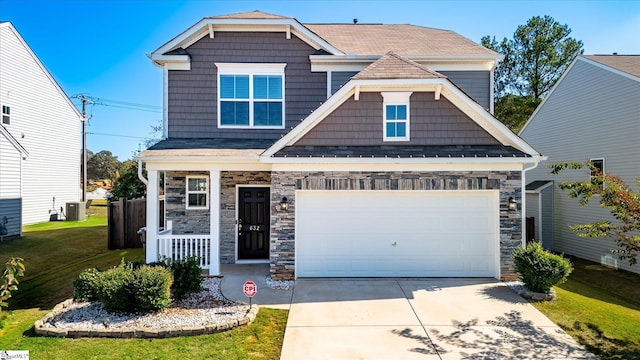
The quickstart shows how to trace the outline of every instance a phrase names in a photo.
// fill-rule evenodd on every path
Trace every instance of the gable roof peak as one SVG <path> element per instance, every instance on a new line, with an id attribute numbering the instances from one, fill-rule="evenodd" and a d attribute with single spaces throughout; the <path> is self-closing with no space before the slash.
<path id="1" fill-rule="evenodd" d="M 258 10 L 254 10 L 254 11 L 230 14 L 215 16 L 207 17 L 210 19 L 293 19 L 290 17 L 284 16 L 263 12 Z"/>
<path id="2" fill-rule="evenodd" d="M 405 58 L 397 54 L 392 51 L 388 51 L 387 53 L 351 78 L 355 80 L 390 79 L 430 79 L 447 78 L 447 77 L 423 66 L 414 61 Z"/>

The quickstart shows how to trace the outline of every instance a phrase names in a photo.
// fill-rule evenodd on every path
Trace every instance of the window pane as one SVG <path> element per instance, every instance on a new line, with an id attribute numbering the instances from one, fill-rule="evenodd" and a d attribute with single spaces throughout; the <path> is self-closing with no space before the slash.
<path id="1" fill-rule="evenodd" d="M 189 178 L 188 181 L 188 187 L 189 191 L 207 191 L 207 179 L 205 178 Z"/>
<path id="2" fill-rule="evenodd" d="M 387 105 L 386 108 L 386 119 L 389 120 L 395 120 L 396 118 L 396 106 L 394 105 Z"/>
<path id="3" fill-rule="evenodd" d="M 401 120 L 406 120 L 407 118 L 407 113 L 406 109 L 407 109 L 406 105 L 397 105 L 396 108 L 396 119 Z"/>
<path id="4" fill-rule="evenodd" d="M 268 125 L 268 103 L 264 102 L 254 102 L 254 125 L 257 126 L 263 126 Z"/>
<path id="5" fill-rule="evenodd" d="M 235 75 L 220 75 L 220 99 L 230 99 L 234 98 L 235 94 Z"/>
<path id="6" fill-rule="evenodd" d="M 205 207 L 206 205 L 206 194 L 189 194 L 188 199 L 188 205 L 191 207 Z"/>
<path id="7" fill-rule="evenodd" d="M 235 98 L 238 99 L 248 99 L 249 97 L 249 76 L 247 75 L 236 75 L 235 78 Z"/>
<path id="8" fill-rule="evenodd" d="M 399 137 L 406 137 L 406 123 L 404 122 L 398 122 L 400 123 L 396 123 L 396 136 Z"/>
<path id="9" fill-rule="evenodd" d="M 254 92 L 254 98 L 257 99 L 268 99 L 268 76 L 264 75 L 255 75 L 253 81 L 254 79 L 254 86 L 253 84 Z"/>
<path id="10" fill-rule="evenodd" d="M 268 93 L 269 99 L 282 99 L 282 76 L 272 75 L 268 77 L 269 81 L 268 82 Z"/>
<path id="11" fill-rule="evenodd" d="M 395 123 L 387 123 L 386 126 L 386 136 L 389 137 L 394 137 L 396 136 L 396 132 Z"/>
<path id="12" fill-rule="evenodd" d="M 244 102 L 223 101 L 221 104 L 221 125 L 249 125 L 249 102 Z"/>
<path id="13" fill-rule="evenodd" d="M 283 117 L 282 114 L 282 103 L 280 102 L 270 102 L 272 103 L 268 103 L 268 124 L 272 126 L 281 126 Z"/>

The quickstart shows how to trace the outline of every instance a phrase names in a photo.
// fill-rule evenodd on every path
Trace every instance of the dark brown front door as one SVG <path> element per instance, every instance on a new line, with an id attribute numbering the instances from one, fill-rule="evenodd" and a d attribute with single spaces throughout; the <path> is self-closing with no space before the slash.
<path id="1" fill-rule="evenodd" d="M 238 225 L 238 260 L 261 259 L 268 259 L 269 255 L 270 211 L 270 195 L 269 188 L 265 187 L 239 187 L 239 194 Z"/>

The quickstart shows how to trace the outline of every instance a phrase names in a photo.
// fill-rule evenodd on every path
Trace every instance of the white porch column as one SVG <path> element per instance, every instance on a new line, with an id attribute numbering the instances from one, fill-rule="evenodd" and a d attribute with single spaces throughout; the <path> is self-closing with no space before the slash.
<path id="1" fill-rule="evenodd" d="M 212 275 L 220 275 L 220 258 L 219 254 L 220 244 L 220 170 L 210 170 L 210 234 L 211 240 L 209 274 Z"/>
<path id="2" fill-rule="evenodd" d="M 148 178 L 146 204 L 147 211 L 146 218 L 146 262 L 153 262 L 158 260 L 158 245 L 159 215 L 159 191 L 158 170 L 148 170 L 147 176 Z"/>

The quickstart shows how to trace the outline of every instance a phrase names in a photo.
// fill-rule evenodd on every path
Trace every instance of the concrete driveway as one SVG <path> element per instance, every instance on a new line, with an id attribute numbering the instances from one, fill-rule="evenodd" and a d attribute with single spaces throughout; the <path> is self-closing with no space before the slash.
<path id="1" fill-rule="evenodd" d="M 587 352 L 568 335 L 518 295 L 500 282 L 489 279 L 303 279 L 296 281 L 287 325 L 281 359 L 528 359 L 596 359 L 593 355 Z"/>

